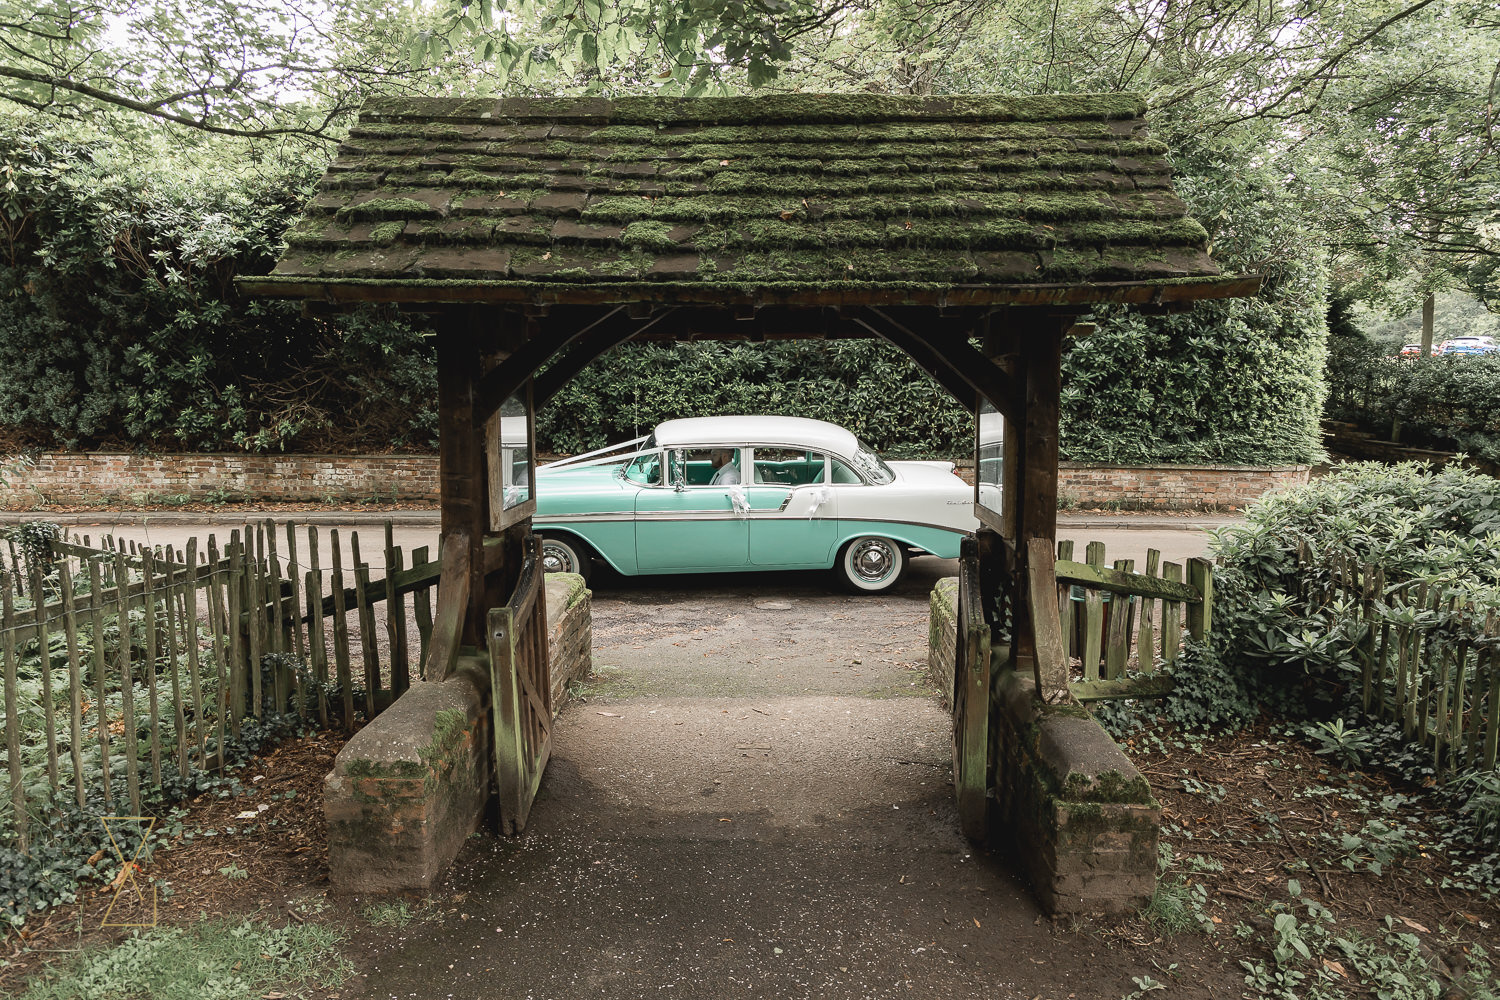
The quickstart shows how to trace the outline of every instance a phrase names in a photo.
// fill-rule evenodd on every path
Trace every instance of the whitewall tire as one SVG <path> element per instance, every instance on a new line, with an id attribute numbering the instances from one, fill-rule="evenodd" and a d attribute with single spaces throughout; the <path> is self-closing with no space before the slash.
<path id="1" fill-rule="evenodd" d="M 862 536 L 851 540 L 841 550 L 835 569 L 841 584 L 851 592 L 864 594 L 877 593 L 887 590 L 899 580 L 907 564 L 906 555 L 901 545 L 889 539 L 878 536 Z"/>
<path id="2" fill-rule="evenodd" d="M 592 564 L 591 554 L 583 544 L 568 536 L 550 535 L 542 535 L 542 560 L 544 573 L 575 573 L 587 580 L 591 574 Z"/>

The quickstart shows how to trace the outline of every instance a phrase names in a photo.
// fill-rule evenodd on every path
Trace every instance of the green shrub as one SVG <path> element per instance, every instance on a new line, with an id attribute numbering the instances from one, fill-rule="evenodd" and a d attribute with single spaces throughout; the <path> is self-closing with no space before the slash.
<path id="1" fill-rule="evenodd" d="M 1399 727 L 1362 716 L 1362 665 L 1356 652 L 1368 630 L 1359 612 L 1331 591 L 1330 556 L 1381 567 L 1388 587 L 1415 580 L 1456 599 L 1456 610 L 1443 601 L 1423 612 L 1424 628 L 1481 641 L 1486 618 L 1500 610 L 1500 480 L 1454 465 L 1436 472 L 1416 463 L 1390 467 L 1372 463 L 1344 466 L 1306 486 L 1265 497 L 1247 511 L 1246 524 L 1220 530 L 1211 549 L 1218 557 L 1212 646 L 1215 669 L 1203 676 L 1206 663 L 1187 656 L 1174 695 L 1178 720 L 1211 724 L 1215 718 L 1231 718 L 1242 696 L 1255 711 L 1286 719 L 1305 721 L 1319 752 L 1393 770 L 1418 787 L 1433 783 L 1432 748 L 1413 745 Z M 1500 826 L 1500 786 L 1494 773 L 1458 772 L 1438 792 L 1481 842 Z M 1305 545 L 1314 557 L 1304 563 L 1297 554 Z M 1393 608 L 1385 613 L 1416 615 Z"/>
<path id="2" fill-rule="evenodd" d="M 202 138 L 183 150 L 142 141 L 137 147 L 87 135 L 84 126 L 50 127 L 11 120 L 0 124 L 0 168 L 8 182 L 0 197 L 7 225 L 0 230 L 0 418 L 15 443 L 38 447 L 145 446 L 169 450 L 292 450 L 317 442 L 322 448 L 430 447 L 435 433 L 433 353 L 426 331 L 400 314 L 370 309 L 334 319 L 305 316 L 297 303 L 241 300 L 232 278 L 268 271 L 280 250 L 282 234 L 312 191 L 323 164 L 317 154 Z"/>
<path id="3" fill-rule="evenodd" d="M 1329 386 L 1328 415 L 1384 437 L 1398 427 L 1401 442 L 1446 450 L 1463 451 L 1492 463 L 1500 463 L 1500 354 L 1460 355 L 1400 359 L 1362 340 L 1338 338 L 1330 353 L 1327 379 Z"/>

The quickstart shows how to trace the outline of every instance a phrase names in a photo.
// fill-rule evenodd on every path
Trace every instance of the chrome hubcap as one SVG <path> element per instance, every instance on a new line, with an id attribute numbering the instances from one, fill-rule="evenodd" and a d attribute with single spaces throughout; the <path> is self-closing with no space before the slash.
<path id="1" fill-rule="evenodd" d="M 551 545 L 544 545 L 542 555 L 542 561 L 544 572 L 549 573 L 561 573 L 576 572 L 573 562 L 569 557 L 567 552 Z"/>
<path id="2" fill-rule="evenodd" d="M 869 539 L 858 543 L 851 555 L 851 564 L 854 571 L 861 579 L 871 582 L 877 582 L 888 576 L 894 565 L 895 555 L 889 544 L 881 540 Z"/>

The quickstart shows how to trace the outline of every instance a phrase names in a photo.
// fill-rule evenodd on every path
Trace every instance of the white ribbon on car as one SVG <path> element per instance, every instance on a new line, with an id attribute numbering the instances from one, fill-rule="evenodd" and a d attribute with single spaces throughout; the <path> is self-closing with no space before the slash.
<path id="1" fill-rule="evenodd" d="M 815 517 L 822 506 L 832 500 L 833 496 L 831 489 L 827 486 L 818 486 L 810 493 L 811 505 L 807 515 L 810 520 Z"/>
<path id="2" fill-rule="evenodd" d="M 751 506 L 742 484 L 727 484 L 726 489 L 736 517 L 743 519 L 748 518 Z"/>

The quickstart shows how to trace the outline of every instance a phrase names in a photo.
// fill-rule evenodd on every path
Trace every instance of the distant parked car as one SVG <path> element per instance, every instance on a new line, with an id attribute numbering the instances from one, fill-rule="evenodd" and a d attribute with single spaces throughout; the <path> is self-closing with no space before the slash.
<path id="1" fill-rule="evenodd" d="M 1436 353 L 1440 355 L 1457 354 L 1482 354 L 1500 351 L 1500 346 L 1494 338 L 1486 336 L 1467 336 L 1445 340 L 1439 347 Z"/>
<path id="2" fill-rule="evenodd" d="M 1421 344 L 1407 344 L 1402 347 L 1399 353 L 1399 357 L 1416 357 L 1421 355 Z"/>
<path id="3" fill-rule="evenodd" d="M 832 568 L 845 588 L 861 594 L 885 591 L 899 580 L 912 552 L 956 558 L 961 538 L 976 529 L 973 488 L 953 474 L 953 462 L 886 462 L 844 428 L 817 420 L 775 416 L 721 416 L 665 421 L 651 434 L 617 447 L 540 467 L 534 529 L 541 537 L 545 569 L 587 574 L 596 556 L 624 575 Z"/>

